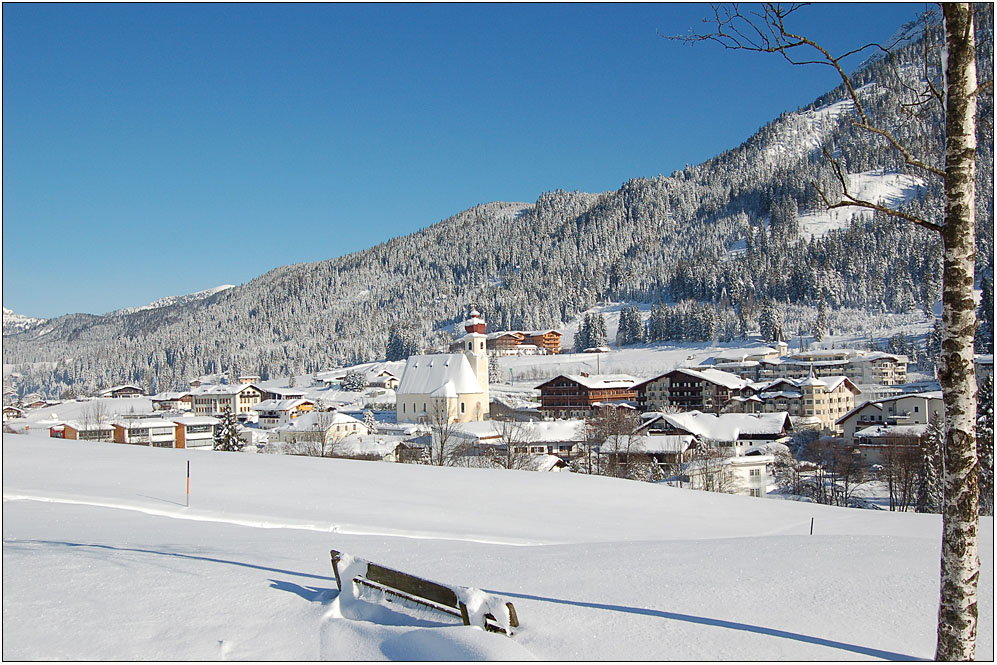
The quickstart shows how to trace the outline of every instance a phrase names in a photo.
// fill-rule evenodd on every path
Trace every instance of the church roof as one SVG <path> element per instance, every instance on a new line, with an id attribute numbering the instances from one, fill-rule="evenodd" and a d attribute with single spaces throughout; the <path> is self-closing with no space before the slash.
<path id="1" fill-rule="evenodd" d="M 477 394 L 483 391 L 466 357 L 462 354 L 436 354 L 409 357 L 396 395 L 413 394 L 429 394 L 435 397 L 455 397 L 460 394 Z"/>

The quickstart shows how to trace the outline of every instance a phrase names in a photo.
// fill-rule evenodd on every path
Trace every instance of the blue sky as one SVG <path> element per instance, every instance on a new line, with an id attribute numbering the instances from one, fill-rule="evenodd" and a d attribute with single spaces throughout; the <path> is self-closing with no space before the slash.
<path id="1" fill-rule="evenodd" d="M 777 57 L 667 41 L 657 34 L 685 34 L 711 12 L 705 4 L 290 4 L 3 4 L 3 305 L 21 314 L 48 317 L 74 312 L 99 313 L 227 283 L 241 284 L 279 265 L 333 258 L 424 227 L 488 200 L 532 201 L 549 189 L 608 191 L 635 177 L 666 174 L 735 146 L 780 113 L 805 105 L 837 83 L 830 68 L 792 67 Z M 836 50 L 888 38 L 924 4 L 819 4 L 799 12 L 798 28 Z"/>

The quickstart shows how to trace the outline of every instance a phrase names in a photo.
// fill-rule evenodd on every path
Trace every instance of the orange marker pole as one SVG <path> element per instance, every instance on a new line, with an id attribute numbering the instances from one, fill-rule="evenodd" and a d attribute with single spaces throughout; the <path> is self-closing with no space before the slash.
<path id="1" fill-rule="evenodd" d="M 188 459 L 187 464 L 187 489 L 186 502 L 185 507 L 189 507 L 190 480 L 190 462 Z"/>

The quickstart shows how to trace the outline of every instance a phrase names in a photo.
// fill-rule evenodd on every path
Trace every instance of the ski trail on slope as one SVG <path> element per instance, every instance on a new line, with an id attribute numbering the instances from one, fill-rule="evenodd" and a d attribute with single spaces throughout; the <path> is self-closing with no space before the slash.
<path id="1" fill-rule="evenodd" d="M 530 541 L 519 539 L 502 539 L 471 535 L 463 536 L 430 532 L 410 531 L 386 528 L 382 529 L 367 529 L 351 525 L 331 524 L 320 524 L 301 521 L 269 521 L 247 516 L 227 515 L 193 512 L 189 508 L 177 509 L 163 509 L 132 504 L 4 492 L 2 501 L 30 501 L 88 506 L 132 511 L 155 516 L 186 520 L 230 524 L 255 528 L 272 529 L 293 529 L 360 536 L 394 537 L 421 540 L 439 540 L 522 547 L 539 546 L 564 543 Z"/>

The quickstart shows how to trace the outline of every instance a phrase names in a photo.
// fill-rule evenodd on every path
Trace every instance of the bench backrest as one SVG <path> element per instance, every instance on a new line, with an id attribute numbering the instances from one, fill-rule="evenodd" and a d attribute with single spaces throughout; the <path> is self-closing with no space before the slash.
<path id="1" fill-rule="evenodd" d="M 520 626 L 514 605 L 504 599 L 469 587 L 449 586 L 428 580 L 357 558 L 336 550 L 331 550 L 331 558 L 338 588 L 342 594 L 345 588 L 340 569 L 344 559 L 349 559 L 349 567 L 353 579 L 345 582 L 355 582 L 445 613 L 460 618 L 465 625 L 478 625 L 490 631 L 512 634 L 512 629 Z M 346 593 L 353 594 L 352 584 L 348 584 Z"/>

